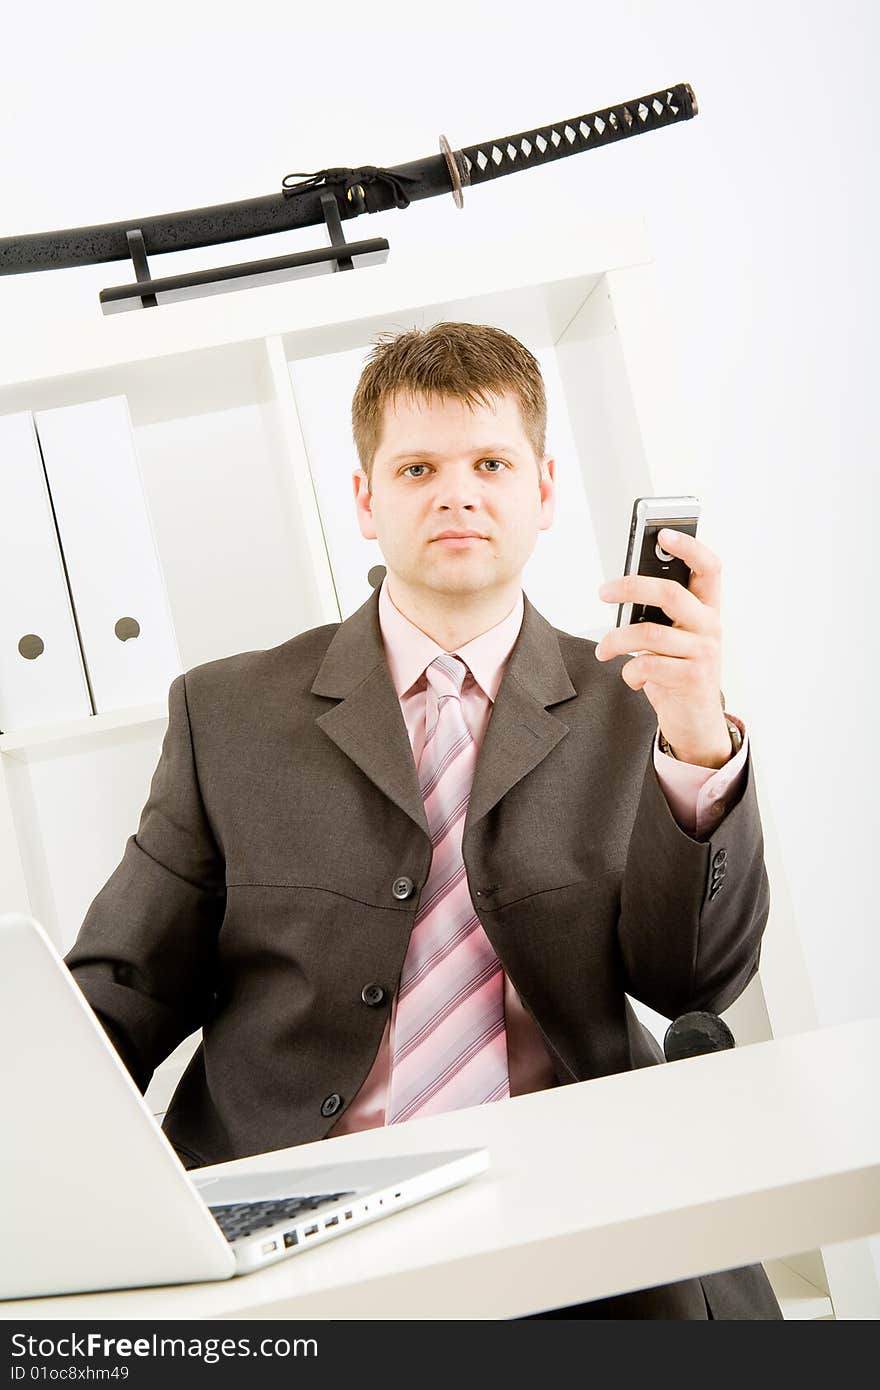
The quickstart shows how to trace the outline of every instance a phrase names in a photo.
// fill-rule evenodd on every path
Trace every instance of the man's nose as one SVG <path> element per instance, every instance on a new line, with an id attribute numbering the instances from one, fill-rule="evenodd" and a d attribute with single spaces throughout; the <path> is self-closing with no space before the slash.
<path id="1" fill-rule="evenodd" d="M 479 501 L 479 483 L 470 464 L 465 464 L 460 467 L 450 467 L 442 470 L 435 493 L 435 505 L 440 509 L 451 509 L 460 508 L 473 509 Z"/>

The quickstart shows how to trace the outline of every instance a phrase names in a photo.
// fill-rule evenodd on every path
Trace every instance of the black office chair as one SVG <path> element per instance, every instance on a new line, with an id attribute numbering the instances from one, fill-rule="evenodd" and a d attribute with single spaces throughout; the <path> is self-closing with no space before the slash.
<path id="1" fill-rule="evenodd" d="M 664 1036 L 663 1049 L 666 1061 L 673 1061 L 706 1053 L 735 1047 L 735 1038 L 728 1026 L 716 1014 L 705 1011 L 693 1011 L 679 1016 L 671 1022 Z"/>

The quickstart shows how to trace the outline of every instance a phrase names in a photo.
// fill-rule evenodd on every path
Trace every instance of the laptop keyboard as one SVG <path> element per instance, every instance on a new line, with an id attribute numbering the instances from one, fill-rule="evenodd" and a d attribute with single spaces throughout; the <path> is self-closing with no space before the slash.
<path id="1" fill-rule="evenodd" d="M 335 1193 L 307 1195 L 266 1201 L 213 1205 L 209 1208 L 229 1243 L 291 1218 L 295 1218 L 323 1206 L 353 1196 L 353 1191 Z"/>

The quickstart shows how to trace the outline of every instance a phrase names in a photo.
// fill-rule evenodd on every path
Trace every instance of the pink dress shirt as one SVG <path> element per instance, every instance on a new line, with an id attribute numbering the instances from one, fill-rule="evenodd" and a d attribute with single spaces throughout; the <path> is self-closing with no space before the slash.
<path id="1" fill-rule="evenodd" d="M 741 786 L 748 752 L 746 731 L 741 721 L 730 714 L 744 736 L 741 749 L 720 769 L 714 770 L 682 762 L 660 752 L 656 734 L 652 752 L 658 779 L 677 824 L 692 838 L 700 839 L 711 832 L 725 815 L 725 801 Z M 417 765 L 425 738 L 426 666 L 445 650 L 407 619 L 392 602 L 385 579 L 379 593 L 378 616 L 392 683 L 399 700 Z M 522 624 L 524 605 L 521 591 L 511 612 L 492 628 L 454 650 L 469 668 L 462 689 L 462 713 L 479 751 L 508 659 Z M 524 1008 L 509 979 L 505 975 L 504 992 L 510 1092 L 512 1097 L 557 1085 L 555 1072 L 538 1028 Z M 397 1001 L 395 996 L 373 1066 L 351 1105 L 328 1133 L 328 1137 L 384 1125 Z"/>

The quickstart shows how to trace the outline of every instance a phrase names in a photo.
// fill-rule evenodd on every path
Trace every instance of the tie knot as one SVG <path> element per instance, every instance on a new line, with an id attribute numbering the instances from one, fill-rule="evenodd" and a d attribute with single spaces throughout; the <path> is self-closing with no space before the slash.
<path id="1" fill-rule="evenodd" d="M 462 687 L 468 668 L 460 658 L 450 654 L 445 654 L 431 662 L 426 669 L 426 679 L 438 698 L 445 696 L 453 696 L 460 699 Z"/>

